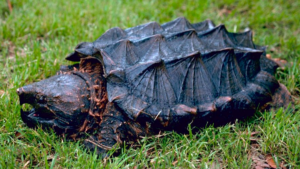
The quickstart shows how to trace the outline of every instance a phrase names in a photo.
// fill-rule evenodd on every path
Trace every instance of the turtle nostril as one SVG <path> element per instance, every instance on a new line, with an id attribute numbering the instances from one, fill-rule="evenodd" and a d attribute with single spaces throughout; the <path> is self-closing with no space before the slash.
<path id="1" fill-rule="evenodd" d="M 22 88 L 18 88 L 16 92 L 17 92 L 18 95 L 21 95 L 22 93 Z"/>
<path id="2" fill-rule="evenodd" d="M 36 98 L 37 96 L 37 102 L 41 104 L 43 104 L 47 103 L 46 97 L 45 96 L 41 96 L 37 95 Z"/>
<path id="3" fill-rule="evenodd" d="M 36 97 L 37 91 L 35 87 L 35 85 L 26 85 L 28 86 L 24 86 L 17 89 L 17 91 L 16 91 L 19 97 L 20 102 L 21 106 L 23 103 L 36 103 Z"/>

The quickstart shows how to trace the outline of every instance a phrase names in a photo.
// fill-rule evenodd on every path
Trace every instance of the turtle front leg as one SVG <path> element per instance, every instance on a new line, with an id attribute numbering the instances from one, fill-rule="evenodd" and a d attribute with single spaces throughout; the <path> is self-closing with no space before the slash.
<path id="1" fill-rule="evenodd" d="M 103 158 L 107 156 L 107 152 L 113 148 L 116 144 L 122 144 L 126 141 L 135 140 L 141 136 L 145 136 L 146 132 L 138 123 L 134 122 L 127 118 L 117 106 L 113 103 L 109 102 L 106 106 L 106 110 L 104 111 L 98 132 L 95 135 L 91 136 L 87 139 L 85 139 L 84 143 L 87 149 L 91 151 L 95 151 L 96 150 L 98 155 L 102 155 Z"/>

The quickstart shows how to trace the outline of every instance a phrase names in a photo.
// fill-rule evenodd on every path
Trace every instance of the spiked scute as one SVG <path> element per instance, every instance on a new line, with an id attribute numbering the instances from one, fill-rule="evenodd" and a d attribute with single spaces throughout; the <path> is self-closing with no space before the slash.
<path id="1" fill-rule="evenodd" d="M 216 26 L 209 20 L 192 24 L 184 18 L 179 18 L 173 21 L 160 25 L 154 21 L 128 29 L 112 28 L 106 32 L 94 42 L 81 42 L 66 59 L 72 61 L 80 61 L 80 64 L 61 68 L 61 74 L 80 77 L 82 84 L 80 90 L 84 90 L 78 98 L 88 99 L 73 109 L 86 114 L 85 120 L 81 118 L 81 125 L 76 124 L 77 129 L 72 125 L 72 131 L 76 133 L 93 131 L 98 133 L 85 141 L 86 146 L 91 149 L 103 154 L 115 144 L 134 139 L 144 135 L 154 134 L 163 130 L 174 130 L 180 132 L 185 132 L 188 124 L 197 127 L 202 127 L 209 123 L 220 125 L 253 115 L 257 109 L 266 108 L 268 104 L 274 107 L 287 106 L 292 102 L 291 96 L 287 89 L 274 78 L 277 64 L 265 57 L 265 47 L 258 46 L 253 43 L 251 31 L 240 33 L 231 33 L 227 31 L 224 25 Z M 19 93 L 21 100 L 32 104 L 39 110 L 40 105 L 35 103 L 35 92 L 26 94 Z M 25 122 L 29 123 L 35 121 L 27 111 L 22 117 Z M 49 108 L 48 113 L 55 112 L 49 118 L 59 114 L 59 110 Z M 71 117 L 77 113 L 69 112 L 67 117 Z M 42 112 L 33 112 L 42 116 Z M 85 85 L 82 80 L 86 81 Z"/>

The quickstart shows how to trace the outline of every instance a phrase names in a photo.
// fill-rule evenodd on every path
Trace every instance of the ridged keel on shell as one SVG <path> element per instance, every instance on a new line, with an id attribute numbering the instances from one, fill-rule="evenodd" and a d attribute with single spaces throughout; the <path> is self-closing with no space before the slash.
<path id="1" fill-rule="evenodd" d="M 190 106 L 197 105 L 210 102 L 214 100 L 218 95 L 215 87 L 205 65 L 202 60 L 199 52 L 196 52 L 184 57 L 184 58 L 174 60 L 166 63 L 166 68 L 168 73 L 169 81 L 171 82 L 173 89 L 176 94 L 177 98 L 177 104 L 182 103 Z"/>
<path id="2" fill-rule="evenodd" d="M 232 49 L 213 52 L 206 54 L 203 59 L 199 52 L 194 53 L 169 61 L 161 60 L 157 62 L 142 63 L 127 68 L 117 73 L 123 75 L 119 78 L 108 78 L 108 92 L 115 93 L 109 96 L 109 101 L 114 102 L 126 112 L 132 119 L 136 120 L 140 117 L 146 118 L 150 121 L 154 121 L 158 119 L 163 122 L 167 121 L 170 117 L 183 116 L 191 116 L 192 114 L 180 112 L 176 110 L 179 105 L 183 104 L 192 107 L 204 107 L 208 105 L 208 110 L 214 109 L 213 104 L 220 96 L 232 96 L 241 91 L 246 83 L 237 63 Z M 213 70 L 206 68 L 209 66 L 211 67 L 213 63 L 217 63 Z M 110 74 L 109 77 L 117 76 L 118 75 Z M 122 90 L 119 88 L 123 84 Z M 120 93 L 113 91 L 123 91 Z"/>
<path id="3" fill-rule="evenodd" d="M 93 43 L 86 42 L 79 44 L 76 48 L 74 53 L 70 54 L 67 58 L 68 60 L 77 61 L 86 56 L 95 56 L 99 54 L 103 48 L 119 42 L 117 41 L 128 40 L 134 42 L 153 36 L 158 35 L 171 39 L 169 46 L 174 49 L 174 46 L 178 46 L 174 52 L 178 52 L 187 53 L 199 51 L 203 54 L 217 50 L 221 50 L 225 48 L 233 48 L 236 53 L 254 50 L 263 51 L 263 54 L 260 60 L 260 67 L 264 70 L 274 75 L 277 66 L 274 62 L 267 60 L 264 55 L 265 47 L 255 45 L 252 40 L 252 32 L 250 31 L 239 33 L 232 33 L 227 31 L 224 25 L 216 26 L 209 20 L 197 23 L 191 24 L 184 18 L 178 18 L 173 21 L 160 25 L 155 22 L 148 23 L 124 30 L 117 27 L 109 30 L 105 33 Z M 186 42 L 181 45 L 175 42 L 174 36 L 182 40 L 182 34 L 188 34 L 192 35 L 186 39 L 193 41 L 192 45 L 186 45 Z M 193 32 L 196 32 L 198 37 L 196 39 Z"/>
<path id="4" fill-rule="evenodd" d="M 150 118 L 155 119 L 162 117 L 166 119 L 170 116 L 188 116 L 188 115 L 175 110 L 178 105 L 183 104 L 192 107 L 196 107 L 200 110 L 212 110 L 214 105 L 223 102 L 222 97 L 233 97 L 246 88 L 247 84 L 255 81 L 256 75 L 263 71 L 271 72 L 277 68 L 272 63 L 260 65 L 265 61 L 264 56 L 264 48 L 253 44 L 251 31 L 240 33 L 231 33 L 227 31 L 224 25 L 215 27 L 211 21 L 207 20 L 203 22 L 192 24 L 188 22 L 185 18 L 178 18 L 173 21 L 160 25 L 155 22 L 148 23 L 124 30 L 117 28 L 109 30 L 93 43 L 84 43 L 76 48 L 75 53 L 71 54 L 67 59 L 74 60 L 78 60 L 83 57 L 91 55 L 97 58 L 102 62 L 104 70 L 104 74 L 107 79 L 107 87 L 109 100 L 115 103 L 129 115 L 132 119 L 136 119 L 143 114 Z M 241 102 L 246 101 L 242 99 Z"/>
<path id="5" fill-rule="evenodd" d="M 237 93 L 238 92 L 245 86 L 246 82 L 237 62 L 233 49 L 227 49 L 220 51 L 216 52 L 212 52 L 208 54 L 203 56 L 203 59 L 212 80 L 217 90 L 218 96 L 231 96 Z"/>

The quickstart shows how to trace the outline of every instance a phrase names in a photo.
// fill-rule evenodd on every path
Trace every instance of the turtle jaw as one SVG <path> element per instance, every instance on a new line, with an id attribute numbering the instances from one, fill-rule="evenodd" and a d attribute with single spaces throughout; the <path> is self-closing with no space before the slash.
<path id="1" fill-rule="evenodd" d="M 30 85 L 17 89 L 17 92 L 19 96 L 20 104 L 21 106 L 25 104 L 30 104 L 33 108 L 30 110 L 26 111 L 21 108 L 21 117 L 25 124 L 30 127 L 35 127 L 39 124 L 40 124 L 44 127 L 50 127 L 54 125 L 55 115 L 48 107 L 42 104 L 36 103 L 36 98 L 37 96 Z"/>
<path id="2" fill-rule="evenodd" d="M 39 126 L 43 128 L 44 129 L 52 129 L 58 134 L 69 133 L 73 133 L 76 129 L 76 127 L 72 126 L 69 122 L 62 117 L 60 117 L 54 113 L 53 114 L 53 110 L 51 110 L 47 107 L 41 107 L 37 106 L 28 111 L 24 111 L 21 107 L 21 117 L 23 121 L 28 127 L 32 128 L 36 128 Z"/>
<path id="3" fill-rule="evenodd" d="M 41 127 L 50 127 L 54 126 L 54 121 L 55 119 L 50 117 L 46 117 L 40 116 L 41 112 L 40 114 L 35 108 L 32 108 L 32 109 L 28 111 L 23 111 L 25 110 L 21 109 L 21 117 L 24 123 L 28 126 L 33 128 L 37 126 L 39 124 L 43 126 Z"/>

